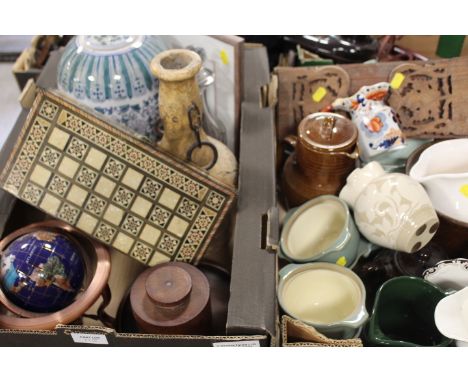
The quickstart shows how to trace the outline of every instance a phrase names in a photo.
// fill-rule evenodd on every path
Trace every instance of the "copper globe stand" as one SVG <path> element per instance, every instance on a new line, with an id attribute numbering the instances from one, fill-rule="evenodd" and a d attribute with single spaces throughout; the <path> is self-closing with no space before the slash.
<path id="1" fill-rule="evenodd" d="M 46 229 L 64 233 L 71 234 L 83 250 L 83 254 L 94 254 L 83 258 L 86 268 L 86 289 L 68 306 L 54 313 L 34 313 L 23 309 L 11 303 L 0 288 L 0 303 L 16 316 L 4 314 L 0 314 L 0 328 L 23 330 L 54 330 L 58 324 L 68 324 L 80 318 L 98 299 L 102 294 L 104 300 L 98 310 L 98 317 L 101 316 L 106 321 L 107 314 L 103 313 L 110 300 L 110 291 L 107 284 L 109 278 L 111 266 L 110 255 L 106 248 L 98 242 L 89 240 L 78 231 L 69 225 L 59 221 L 51 220 L 32 224 L 11 233 L 0 241 L 0 251 L 4 250 L 12 241 L 23 235 L 42 229 Z"/>

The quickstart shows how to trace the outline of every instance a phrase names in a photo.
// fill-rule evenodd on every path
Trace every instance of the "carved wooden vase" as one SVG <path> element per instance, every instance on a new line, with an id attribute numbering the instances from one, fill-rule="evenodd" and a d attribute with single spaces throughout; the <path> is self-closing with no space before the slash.
<path id="1" fill-rule="evenodd" d="M 160 112 L 164 127 L 163 139 L 159 142 L 159 147 L 181 159 L 189 160 L 199 167 L 207 169 L 209 174 L 226 184 L 231 186 L 235 185 L 237 170 L 237 162 L 232 152 L 222 143 L 206 134 L 202 127 L 203 105 L 196 76 L 201 67 L 202 61 L 199 55 L 193 51 L 182 49 L 173 49 L 158 54 L 151 62 L 152 73 L 159 79 L 159 102 Z"/>

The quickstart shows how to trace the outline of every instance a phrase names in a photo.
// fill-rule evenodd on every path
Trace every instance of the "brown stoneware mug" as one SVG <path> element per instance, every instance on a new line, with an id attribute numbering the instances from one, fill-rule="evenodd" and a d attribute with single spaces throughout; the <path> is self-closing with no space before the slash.
<path id="1" fill-rule="evenodd" d="M 338 114 L 321 112 L 312 114 L 303 119 L 299 125 L 297 136 L 289 136 L 284 140 L 295 148 L 294 154 L 289 157 L 284 166 L 282 181 L 282 188 L 289 208 L 295 207 L 319 195 L 330 194 L 337 195 L 345 183 L 348 175 L 355 169 L 358 156 L 357 143 L 358 131 L 356 126 L 348 119 Z"/>

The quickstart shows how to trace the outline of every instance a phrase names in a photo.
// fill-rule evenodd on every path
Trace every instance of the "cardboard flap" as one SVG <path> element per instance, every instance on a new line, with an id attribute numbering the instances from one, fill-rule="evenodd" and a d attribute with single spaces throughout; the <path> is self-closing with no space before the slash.
<path id="1" fill-rule="evenodd" d="M 285 315 L 283 315 L 281 321 L 282 342 L 282 346 L 303 346 L 326 347 L 362 347 L 363 345 L 361 339 L 353 339 L 343 340 L 331 339 L 320 333 L 313 327 L 305 324 L 300 321 Z"/>

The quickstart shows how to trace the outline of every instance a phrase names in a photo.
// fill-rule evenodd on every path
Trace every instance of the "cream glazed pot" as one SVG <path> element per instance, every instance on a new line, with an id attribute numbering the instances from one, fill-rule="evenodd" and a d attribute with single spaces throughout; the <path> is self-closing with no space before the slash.
<path id="1" fill-rule="evenodd" d="M 361 233 L 372 243 L 399 251 L 410 253 L 415 252 L 426 245 L 433 237 L 439 226 L 439 221 L 437 215 L 425 190 L 420 184 L 406 175 L 398 173 L 386 173 L 378 162 L 373 161 L 361 168 L 355 170 L 348 176 L 346 184 L 339 196 L 343 199 L 353 208 L 355 221 Z"/>

